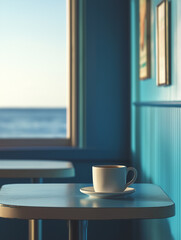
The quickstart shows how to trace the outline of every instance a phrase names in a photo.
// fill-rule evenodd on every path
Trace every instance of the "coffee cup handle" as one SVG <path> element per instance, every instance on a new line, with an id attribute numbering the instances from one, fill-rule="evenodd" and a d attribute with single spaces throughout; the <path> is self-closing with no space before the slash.
<path id="1" fill-rule="evenodd" d="M 127 170 L 127 176 L 129 171 L 133 171 L 134 175 L 131 181 L 130 181 L 126 184 L 126 188 L 127 187 L 135 182 L 137 178 L 137 170 L 136 169 L 132 167 L 128 167 Z"/>

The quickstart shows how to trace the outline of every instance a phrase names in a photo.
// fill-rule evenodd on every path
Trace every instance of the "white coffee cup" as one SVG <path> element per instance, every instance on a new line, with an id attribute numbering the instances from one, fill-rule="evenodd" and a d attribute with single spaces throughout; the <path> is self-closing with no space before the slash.
<path id="1" fill-rule="evenodd" d="M 95 193 L 96 192 L 105 193 L 118 192 L 122 192 L 129 186 L 135 182 L 137 177 L 137 171 L 136 169 L 132 167 L 128 167 L 121 165 L 97 165 L 92 167 L 93 181 L 93 185 Z M 127 176 L 127 175 L 129 171 L 133 171 L 134 175 L 132 179 L 132 180 L 127 183 L 126 184 Z"/>

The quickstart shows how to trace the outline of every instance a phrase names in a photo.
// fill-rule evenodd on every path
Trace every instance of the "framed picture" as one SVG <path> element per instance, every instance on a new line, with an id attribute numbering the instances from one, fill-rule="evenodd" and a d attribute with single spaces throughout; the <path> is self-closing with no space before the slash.
<path id="1" fill-rule="evenodd" d="M 150 0 L 139 0 L 139 76 L 140 80 L 144 80 L 145 79 L 150 78 L 150 72 L 151 68 L 150 63 L 151 65 L 150 56 Z"/>
<path id="2" fill-rule="evenodd" d="M 168 2 L 167 0 L 163 0 L 157 7 L 157 84 L 158 86 L 163 85 L 169 85 L 170 81 L 169 80 L 169 36 L 168 15 Z"/>

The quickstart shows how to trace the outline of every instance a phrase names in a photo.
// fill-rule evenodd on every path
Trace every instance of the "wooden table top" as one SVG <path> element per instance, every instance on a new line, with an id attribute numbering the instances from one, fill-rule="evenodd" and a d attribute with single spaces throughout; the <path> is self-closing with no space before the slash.
<path id="1" fill-rule="evenodd" d="M 133 186 L 136 190 L 136 192 L 126 197 L 121 198 L 103 199 L 90 198 L 79 191 L 81 187 L 87 186 L 87 184 L 9 184 L 2 187 L 0 191 L 0 217 L 8 218 L 31 219 L 48 219 L 81 220 L 83 219 L 87 220 L 125 219 L 164 218 L 174 216 L 175 212 L 175 206 L 173 202 L 164 192 L 159 186 L 152 184 L 134 184 Z"/>
<path id="2" fill-rule="evenodd" d="M 56 178 L 71 177 L 75 176 L 75 171 L 73 166 L 71 162 L 64 161 L 44 160 L 0 160 L 0 178 Z"/>

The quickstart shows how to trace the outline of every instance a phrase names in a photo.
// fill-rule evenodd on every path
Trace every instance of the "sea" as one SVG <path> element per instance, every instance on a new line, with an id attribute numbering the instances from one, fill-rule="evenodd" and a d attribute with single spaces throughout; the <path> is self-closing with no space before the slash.
<path id="1" fill-rule="evenodd" d="M 0 138 L 38 138 L 65 138 L 67 130 L 66 117 L 66 108 L 28 108 L 24 109 L 20 108 L 0 108 Z"/>

